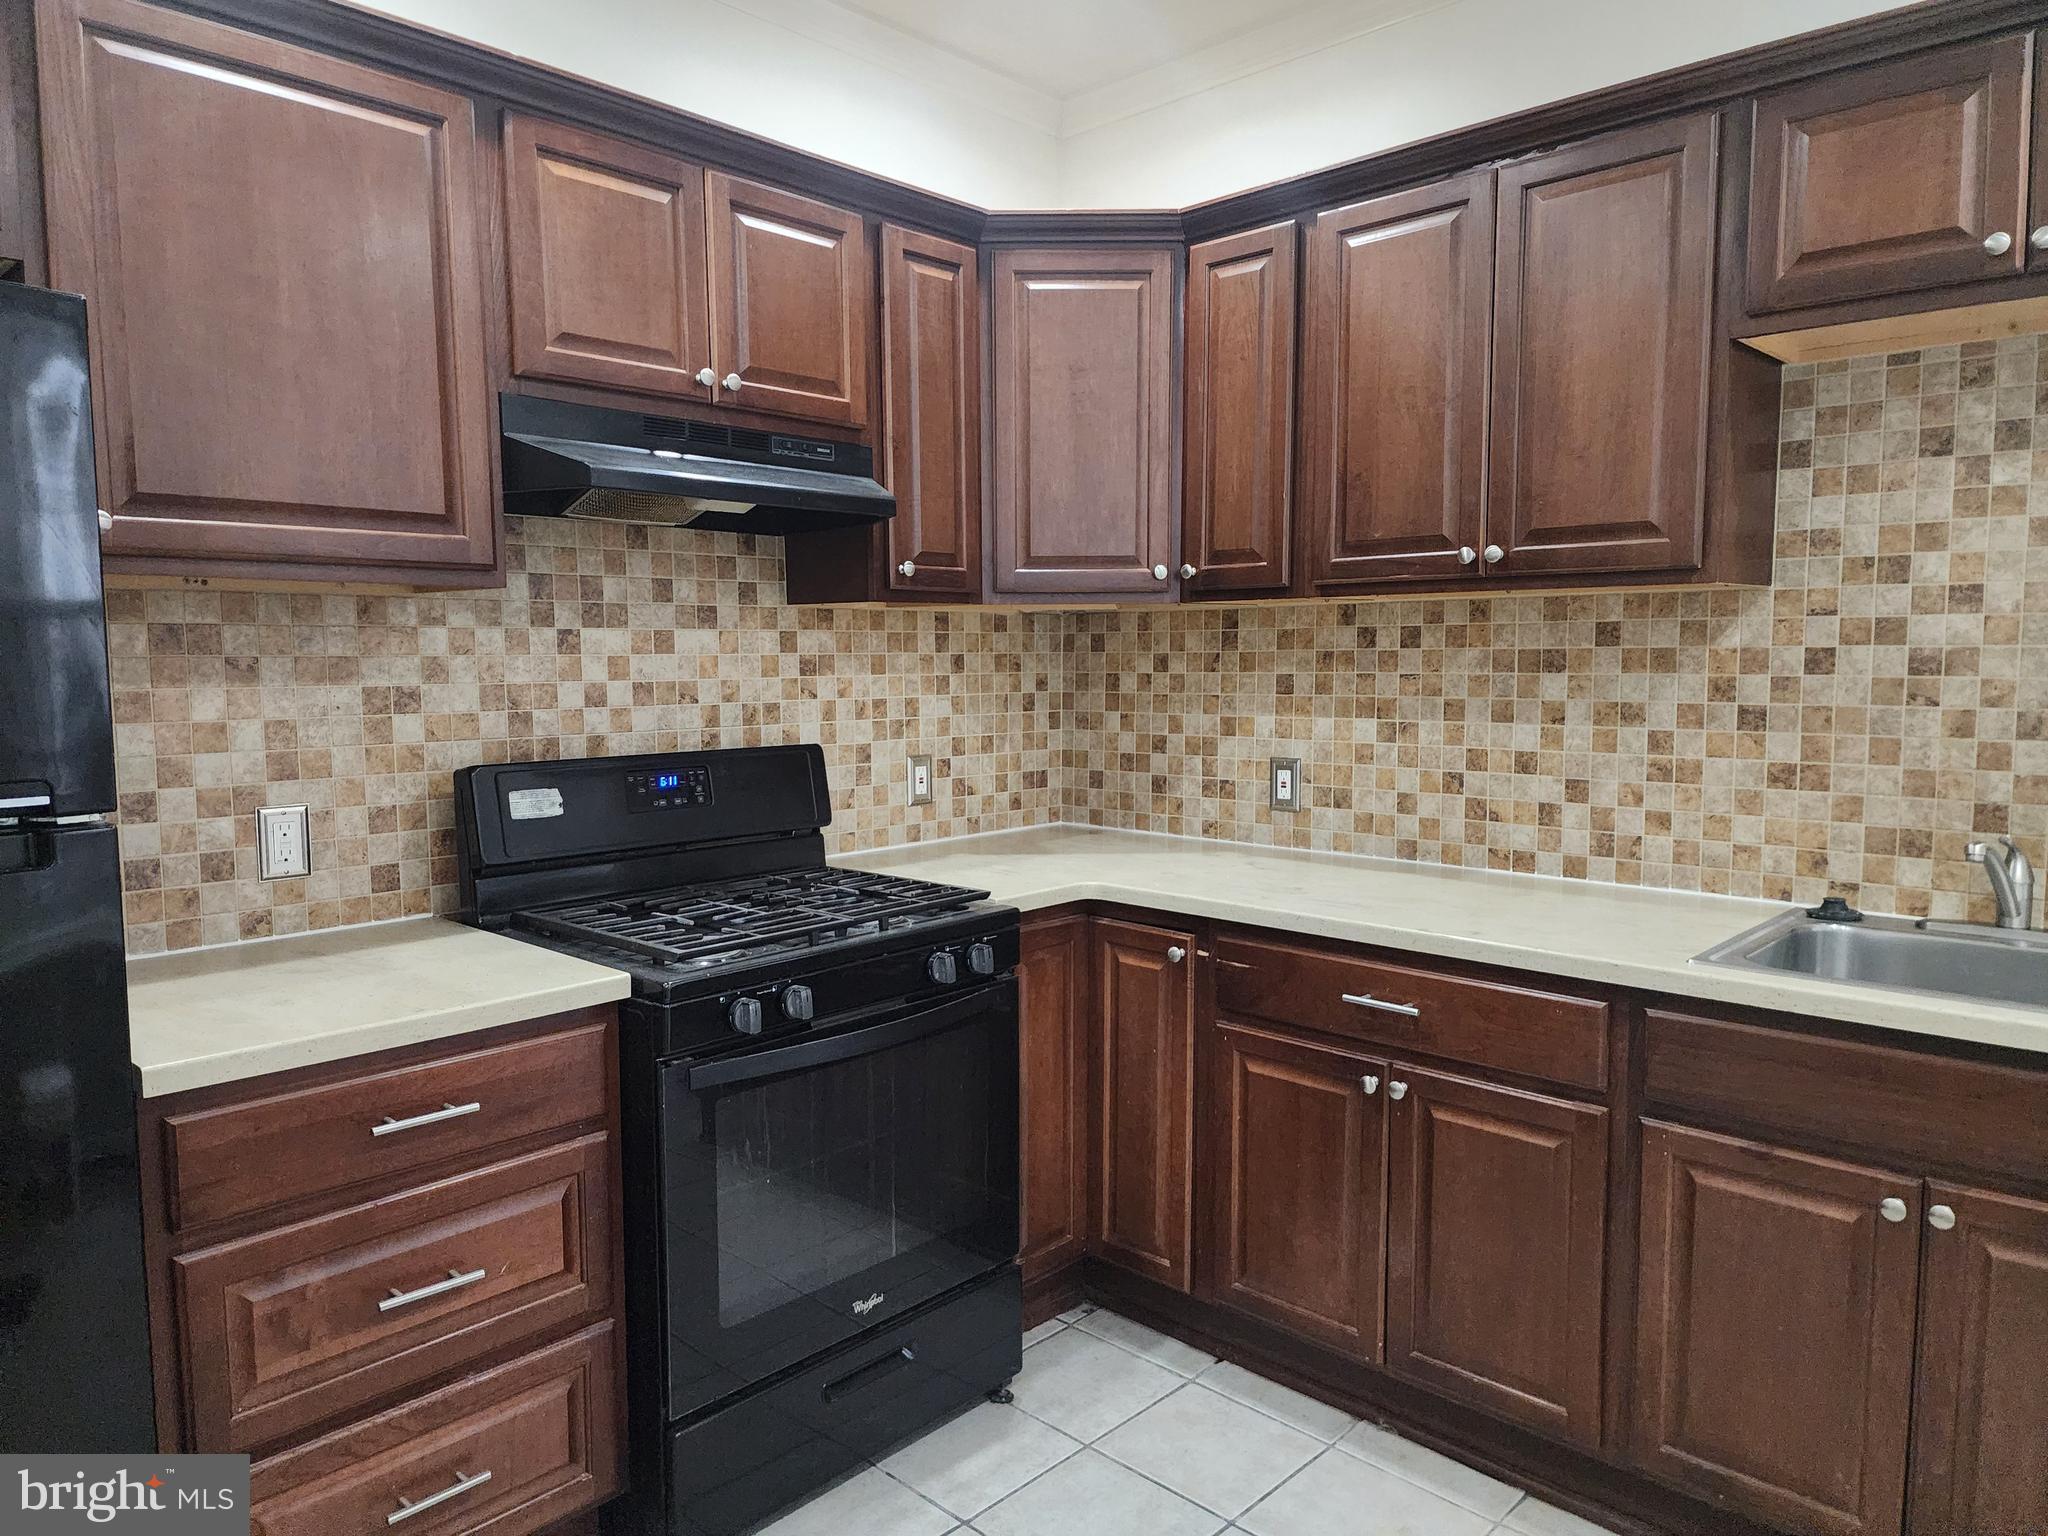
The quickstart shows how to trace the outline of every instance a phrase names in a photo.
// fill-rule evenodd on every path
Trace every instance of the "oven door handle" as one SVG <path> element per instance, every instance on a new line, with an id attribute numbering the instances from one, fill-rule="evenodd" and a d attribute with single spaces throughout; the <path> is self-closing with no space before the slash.
<path id="1" fill-rule="evenodd" d="M 820 1038 L 809 1038 L 779 1047 L 718 1059 L 687 1068 L 684 1084 L 691 1093 L 746 1083 L 791 1072 L 841 1062 L 939 1034 L 990 1010 L 1001 989 L 1000 985 L 949 999 L 934 1007 L 872 1026 Z"/>

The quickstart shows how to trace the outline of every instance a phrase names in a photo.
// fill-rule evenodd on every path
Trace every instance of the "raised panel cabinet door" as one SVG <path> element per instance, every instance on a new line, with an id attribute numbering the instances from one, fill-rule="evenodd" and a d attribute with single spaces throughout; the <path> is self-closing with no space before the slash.
<path id="1" fill-rule="evenodd" d="M 1488 567 L 1508 575 L 1695 569 L 1702 561 L 1717 119 L 1699 115 L 1642 126 L 1511 164 L 1499 172 L 1488 538 L 1503 554 Z"/>
<path id="2" fill-rule="evenodd" d="M 1021 1263 L 1027 1284 L 1081 1257 L 1087 1234 L 1087 1117 L 1089 925 L 1083 916 L 1025 923 L 1018 969 L 1021 1071 Z"/>
<path id="3" fill-rule="evenodd" d="M 1210 1280 L 1215 1299 L 1368 1361 L 1380 1358 L 1385 1184 L 1385 1061 L 1223 1022 L 1215 1028 L 1205 1127 L 1205 1166 L 1212 1170 Z"/>
<path id="4" fill-rule="evenodd" d="M 1608 1112 L 1599 1108 L 1396 1063 L 1390 1067 L 1386 1364 L 1398 1374 L 1559 1438 L 1590 1447 L 1600 1444 Z"/>
<path id="5" fill-rule="evenodd" d="M 1105 920 L 1096 924 L 1095 1188 L 1091 1204 L 1093 1252 L 1176 1289 L 1189 1290 L 1191 1280 L 1193 1034 L 1192 939 L 1185 933 Z"/>
<path id="6" fill-rule="evenodd" d="M 1761 96 L 1754 103 L 1749 195 L 1748 308 L 1757 313 L 1855 299 L 2017 274 L 2027 261 L 2026 214 L 2030 38 L 2018 35 L 1845 71 Z"/>
<path id="7" fill-rule="evenodd" d="M 1913 1430 L 1914 1464 L 1908 1500 L 1912 1536 L 2048 1532 L 2048 1204 L 1935 1182 L 1929 1186 L 1917 1388 Z"/>
<path id="8" fill-rule="evenodd" d="M 1807 1536 L 1898 1536 L 1902 1522 L 1923 1203 L 1919 1181 L 1885 1171 L 1645 1120 L 1642 1161 L 1635 1449 L 1637 1464 L 1655 1476 L 1774 1528 Z"/>
<path id="9" fill-rule="evenodd" d="M 1491 336 L 1495 176 L 1484 172 L 1320 213 L 1309 236 L 1303 395 L 1302 533 L 1309 584 L 1320 587 L 1379 580 L 1475 578 L 1484 573 L 1487 381 Z"/>
<path id="10" fill-rule="evenodd" d="M 993 272 L 994 587 L 1004 593 L 1168 592 L 1172 576 L 1176 517 L 1172 502 L 1173 253 L 1163 250 L 1024 250 L 998 251 Z"/>
<path id="11" fill-rule="evenodd" d="M 857 213 L 713 171 L 706 179 L 712 357 L 720 402 L 750 409 L 857 427 L 866 425 L 872 278 L 864 222 Z"/>
<path id="12" fill-rule="evenodd" d="M 513 372 L 522 377 L 584 383 L 679 399 L 711 400 L 715 388 L 699 378 L 711 367 L 706 301 L 703 167 L 626 142 L 515 113 L 505 118 L 506 232 Z"/>
<path id="13" fill-rule="evenodd" d="M 973 248 L 890 225 L 882 229 L 883 390 L 886 428 L 882 446 L 884 481 L 897 497 L 897 513 L 889 523 L 888 587 L 903 592 L 979 593 L 981 586 L 981 423 L 980 302 L 977 255 Z"/>
<path id="14" fill-rule="evenodd" d="M 187 570 L 230 563 L 296 566 L 492 568 L 496 563 L 492 414 L 484 373 L 473 109 L 469 98 L 132 0 L 53 0 L 38 13 L 53 284 L 88 297 L 101 494 L 115 520 L 103 546 L 123 570 Z"/>
<path id="15" fill-rule="evenodd" d="M 1296 226 L 1290 221 L 1190 247 L 1185 318 L 1186 354 L 1182 555 L 1194 573 L 1184 578 L 1188 589 L 1197 592 L 1259 590 L 1288 586 L 1295 357 Z"/>

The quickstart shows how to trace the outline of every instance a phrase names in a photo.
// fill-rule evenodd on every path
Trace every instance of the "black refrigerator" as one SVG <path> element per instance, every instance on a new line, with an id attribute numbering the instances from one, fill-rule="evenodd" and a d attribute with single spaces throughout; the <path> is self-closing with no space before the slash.
<path id="1" fill-rule="evenodd" d="M 0 1452 L 148 1452 L 156 1449 L 143 1262 L 134 1075 L 130 1060 L 118 836 L 105 817 L 115 809 L 113 746 L 83 299 L 0 281 Z"/>

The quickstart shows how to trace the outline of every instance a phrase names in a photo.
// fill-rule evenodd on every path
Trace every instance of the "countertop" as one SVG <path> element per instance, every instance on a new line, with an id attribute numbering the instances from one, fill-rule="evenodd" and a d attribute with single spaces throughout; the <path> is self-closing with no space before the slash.
<path id="1" fill-rule="evenodd" d="M 1784 911 L 1786 907 L 1761 901 L 1212 841 L 1067 824 L 941 840 L 840 857 L 837 863 L 986 889 L 994 900 L 1027 911 L 1084 901 L 1100 901 L 1622 986 L 1650 993 L 1774 1010 L 1928 1036 L 2048 1053 L 2048 1007 L 2036 1010 L 1692 963 L 1692 957 Z"/>
<path id="2" fill-rule="evenodd" d="M 630 991 L 626 974 L 441 918 L 423 917 L 132 959 L 127 966 L 132 1056 L 146 1098 L 377 1052 L 621 999 Z"/>

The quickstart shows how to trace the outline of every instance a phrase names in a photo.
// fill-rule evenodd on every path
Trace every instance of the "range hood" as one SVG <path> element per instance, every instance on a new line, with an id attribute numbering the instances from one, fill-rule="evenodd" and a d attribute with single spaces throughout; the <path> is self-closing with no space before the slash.
<path id="1" fill-rule="evenodd" d="M 503 393 L 500 397 L 505 511 L 510 515 L 551 516 L 762 534 L 806 533 L 881 521 L 895 515 L 895 497 L 873 478 L 873 450 L 861 445 Z"/>

